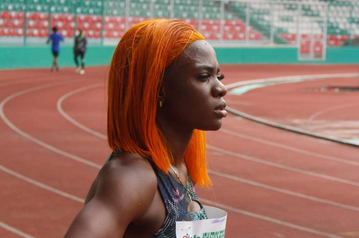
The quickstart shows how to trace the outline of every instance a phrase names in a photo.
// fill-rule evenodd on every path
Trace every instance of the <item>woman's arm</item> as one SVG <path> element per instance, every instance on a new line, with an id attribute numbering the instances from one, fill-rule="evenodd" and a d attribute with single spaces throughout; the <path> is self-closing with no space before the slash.
<path id="1" fill-rule="evenodd" d="M 150 207 L 157 189 L 157 181 L 151 166 L 141 158 L 141 160 L 117 159 L 105 165 L 99 174 L 97 180 L 94 184 L 97 188 L 93 198 L 86 204 L 74 220 L 64 238 L 77 238 L 82 237 L 90 238 L 107 237 L 109 238 L 114 237 L 118 238 L 123 236 L 129 224 L 133 221 L 141 217 Z"/>

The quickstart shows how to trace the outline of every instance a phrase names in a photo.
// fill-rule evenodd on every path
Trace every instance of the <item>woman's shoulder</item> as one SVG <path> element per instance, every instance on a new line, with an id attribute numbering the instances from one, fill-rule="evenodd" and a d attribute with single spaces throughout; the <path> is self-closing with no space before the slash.
<path id="1" fill-rule="evenodd" d="M 147 162 L 144 158 L 137 154 L 124 153 L 120 153 L 112 156 L 111 160 L 104 165 L 100 171 L 89 193 L 89 196 L 86 202 L 87 203 L 94 199 L 99 200 L 111 205 L 112 208 L 118 211 L 128 212 L 136 214 L 135 217 L 141 216 L 143 214 L 149 209 L 155 196 L 157 189 L 157 178 L 155 173 L 152 168 L 151 164 Z M 130 208 L 133 210 L 128 210 Z"/>
<path id="2" fill-rule="evenodd" d="M 119 180 L 121 180 L 131 184 L 134 188 L 139 187 L 145 186 L 149 186 L 156 190 L 157 186 L 157 180 L 156 175 L 150 163 L 143 157 L 136 153 L 119 152 L 119 153 L 113 155 L 110 160 L 103 166 L 99 174 L 99 179 L 109 182 L 114 181 L 119 184 Z"/>
<path id="3" fill-rule="evenodd" d="M 148 211 L 152 211 L 154 207 L 153 204 L 157 189 L 157 178 L 149 163 L 138 155 L 122 153 L 111 157 L 113 158 L 103 166 L 99 173 L 90 190 L 84 207 L 76 218 L 69 231 L 69 237 L 79 237 L 79 234 L 85 234 L 80 237 L 110 237 L 110 234 L 119 234 L 120 238 L 125 232 L 130 224 L 147 217 Z"/>
<path id="4" fill-rule="evenodd" d="M 86 204 L 92 200 L 97 194 L 97 197 L 102 197 L 113 198 L 114 203 L 121 197 L 125 200 L 135 199 L 137 194 L 141 195 L 147 199 L 151 199 L 155 195 L 157 188 L 157 177 L 151 165 L 148 161 L 138 154 L 122 152 L 112 155 L 110 160 L 106 162 L 99 172 L 88 193 L 85 203 Z"/>

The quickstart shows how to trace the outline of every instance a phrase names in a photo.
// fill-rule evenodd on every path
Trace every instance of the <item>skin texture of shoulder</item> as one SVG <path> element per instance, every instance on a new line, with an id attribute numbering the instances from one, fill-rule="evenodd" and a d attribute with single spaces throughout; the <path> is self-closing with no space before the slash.
<path id="1" fill-rule="evenodd" d="M 150 164 L 137 154 L 124 153 L 120 153 L 111 159 L 100 171 L 88 194 L 84 207 L 76 217 L 70 228 L 65 236 L 66 238 L 79 237 L 85 237 L 89 238 L 96 237 L 148 237 L 158 230 L 164 220 L 165 214 L 165 209 L 161 217 L 154 210 L 161 210 L 161 201 L 157 194 L 157 178 Z M 135 227 L 142 228 L 136 234 L 132 231 Z"/>

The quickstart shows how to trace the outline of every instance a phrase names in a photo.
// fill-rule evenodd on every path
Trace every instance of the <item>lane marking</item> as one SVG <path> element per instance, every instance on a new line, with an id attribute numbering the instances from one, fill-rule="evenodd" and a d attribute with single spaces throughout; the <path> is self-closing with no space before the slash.
<path id="1" fill-rule="evenodd" d="M 78 197 L 62 191 L 60 190 L 44 184 L 42 183 L 25 176 L 21 174 L 7 168 L 1 165 L 0 166 L 0 170 L 17 178 L 25 181 L 29 183 L 44 189 L 62 196 L 78 202 L 84 203 L 84 199 Z"/>
<path id="2" fill-rule="evenodd" d="M 9 96 L 3 100 L 0 104 L 0 116 L 7 126 L 25 138 L 47 149 L 56 153 L 72 159 L 95 168 L 102 168 L 99 165 L 87 160 L 85 160 L 79 157 L 66 152 L 61 150 L 42 141 L 26 133 L 14 125 L 6 116 L 4 112 L 4 107 L 6 103 L 15 98 L 23 95 L 28 93 L 44 89 L 60 85 L 72 83 L 75 81 L 71 81 L 69 82 L 51 83 L 49 84 L 37 86 L 32 88 L 20 91 Z M 85 80 L 80 80 L 83 81 Z"/>
<path id="3" fill-rule="evenodd" d="M 103 86 L 102 82 L 97 84 L 95 84 L 83 87 L 69 92 L 60 97 L 60 98 L 57 102 L 57 109 L 62 116 L 67 120 L 76 126 L 85 131 L 98 137 L 102 139 L 107 140 L 107 136 L 103 134 L 89 128 L 80 123 L 71 117 L 63 110 L 62 106 L 62 102 L 69 97 L 81 92 L 98 87 Z"/>
<path id="4" fill-rule="evenodd" d="M 286 76 L 267 78 L 257 79 L 241 81 L 229 84 L 226 85 L 227 89 L 230 90 L 236 87 L 241 86 L 252 84 L 266 83 L 273 82 L 281 82 L 286 83 L 284 82 L 289 82 L 292 80 L 300 80 L 302 81 L 316 79 L 340 78 L 346 78 L 357 77 L 359 73 L 345 73 L 341 74 L 328 74 L 306 75 Z"/>
<path id="5" fill-rule="evenodd" d="M 294 79 L 290 79 L 283 81 L 284 80 L 276 81 L 264 82 L 260 83 L 252 84 L 245 85 L 231 89 L 229 93 L 227 94 L 232 95 L 242 95 L 246 93 L 255 89 L 261 88 L 265 87 L 278 85 L 286 83 L 295 83 L 302 82 L 302 80 Z M 304 81 L 308 81 L 310 80 L 308 79 Z M 309 79 L 311 80 L 316 80 L 314 79 Z"/>
<path id="6" fill-rule="evenodd" d="M 28 238 L 36 238 L 32 236 L 11 226 L 8 225 L 0 221 L 0 227 L 2 227 L 2 228 L 11 232 L 21 237 Z"/>
<path id="7" fill-rule="evenodd" d="M 348 140 L 344 140 L 329 136 L 324 135 L 317 133 L 311 132 L 301 129 L 294 127 L 288 126 L 278 123 L 266 120 L 262 118 L 253 116 L 248 114 L 229 107 L 227 105 L 226 110 L 228 111 L 235 115 L 240 116 L 244 118 L 252 121 L 270 126 L 281 129 L 312 137 L 313 137 L 338 143 L 357 147 L 359 146 L 359 141 Z"/>
<path id="8" fill-rule="evenodd" d="M 359 212 L 359 207 L 352 206 L 336 202 L 307 195 L 300 193 L 294 192 L 286 189 L 282 189 L 280 188 L 249 180 L 235 176 L 220 172 L 212 170 L 208 170 L 210 174 L 211 174 L 231 180 L 236 181 L 247 184 L 257 187 L 263 188 L 269 190 L 275 191 L 281 193 L 287 194 L 293 196 L 306 199 L 325 204 L 335 206 L 337 207 L 346 209 Z"/>
<path id="9" fill-rule="evenodd" d="M 352 146 L 359 147 L 359 140 L 354 140 L 352 139 L 346 140 L 311 132 L 294 127 L 288 126 L 263 119 L 263 118 L 253 116 L 233 108 L 227 107 L 226 109 L 233 114 L 253 121 L 259 123 L 289 131 L 313 137 L 331 141 Z M 357 77 L 358 73 L 347 73 L 345 74 L 326 74 L 294 76 L 275 77 L 273 78 L 261 79 L 242 81 L 226 85 L 226 86 L 230 94 L 230 90 L 239 86 L 245 86 L 259 84 L 266 84 L 270 85 L 272 83 L 289 83 L 292 81 L 300 80 L 301 81 L 334 78 L 348 78 Z"/>
<path id="10" fill-rule="evenodd" d="M 254 141 L 260 143 L 265 144 L 276 147 L 292 151 L 299 153 L 316 157 L 324 159 L 333 161 L 347 164 L 357 166 L 359 166 L 359 162 L 343 159 L 317 153 L 304 150 L 286 145 L 273 142 L 255 137 L 232 131 L 225 129 L 220 129 L 219 132 L 221 132 L 235 136 L 241 138 Z"/>
<path id="11" fill-rule="evenodd" d="M 359 183 L 339 178 L 334 177 L 327 175 L 317 173 L 305 170 L 299 169 L 293 167 L 280 164 L 277 163 L 264 160 L 254 157 L 234 152 L 219 148 L 214 146 L 208 145 L 207 147 L 212 150 L 235 157 L 253 162 L 254 162 L 282 169 L 287 170 L 298 173 L 316 177 L 323 179 L 331 180 L 332 181 L 349 185 L 357 187 L 359 187 Z"/>
<path id="12" fill-rule="evenodd" d="M 349 107 L 355 106 L 359 105 L 359 104 L 357 101 L 356 103 L 344 104 L 336 106 L 326 109 L 321 110 L 311 115 L 308 120 L 310 122 L 320 115 L 321 115 L 330 111 L 331 111 L 344 108 Z"/>

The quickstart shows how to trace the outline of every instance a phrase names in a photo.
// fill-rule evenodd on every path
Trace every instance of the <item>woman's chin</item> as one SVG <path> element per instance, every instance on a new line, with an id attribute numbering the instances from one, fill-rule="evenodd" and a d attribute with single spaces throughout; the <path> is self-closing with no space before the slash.
<path id="1" fill-rule="evenodd" d="M 219 130 L 222 126 L 222 121 L 221 119 L 215 123 L 211 125 L 209 125 L 200 129 L 200 130 L 207 131 L 215 131 Z"/>

